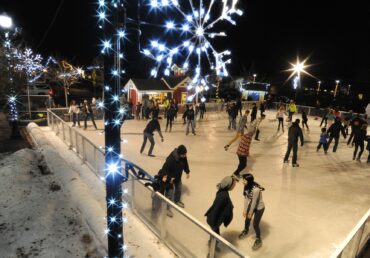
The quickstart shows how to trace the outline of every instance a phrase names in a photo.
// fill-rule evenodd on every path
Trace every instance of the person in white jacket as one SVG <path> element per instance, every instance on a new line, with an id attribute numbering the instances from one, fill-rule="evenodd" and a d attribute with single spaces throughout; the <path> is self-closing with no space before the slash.
<path id="1" fill-rule="evenodd" d="M 249 173 L 242 175 L 244 185 L 245 183 L 243 194 L 245 199 L 243 215 L 245 218 L 245 225 L 243 230 L 239 236 L 239 240 L 243 238 L 248 234 L 250 222 L 254 214 L 253 226 L 256 234 L 256 239 L 251 249 L 256 250 L 262 246 L 261 234 L 259 226 L 261 219 L 265 209 L 265 205 L 263 201 L 262 195 L 262 191 L 264 191 L 264 188 L 260 186 L 257 182 L 254 181 L 254 176 Z"/>
<path id="2" fill-rule="evenodd" d="M 78 105 L 77 105 L 75 100 L 73 100 L 70 106 L 69 110 L 69 114 L 72 114 L 72 119 L 73 123 L 72 127 L 74 127 L 76 124 L 76 120 L 77 122 L 77 123 L 80 129 L 80 126 L 81 128 L 80 123 L 79 117 L 80 109 Z"/>
<path id="3" fill-rule="evenodd" d="M 284 132 L 284 116 L 287 116 L 287 113 L 284 106 L 281 106 L 278 111 L 276 115 L 277 118 L 279 123 L 278 126 L 277 132 L 278 131 L 280 131 L 280 124 L 281 126 L 283 134 Z"/>

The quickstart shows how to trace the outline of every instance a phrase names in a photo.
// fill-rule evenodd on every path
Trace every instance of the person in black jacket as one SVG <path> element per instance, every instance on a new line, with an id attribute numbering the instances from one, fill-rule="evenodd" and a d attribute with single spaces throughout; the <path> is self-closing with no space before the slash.
<path id="1" fill-rule="evenodd" d="M 183 144 L 177 147 L 179 148 L 175 148 L 167 158 L 161 170 L 161 175 L 166 175 L 172 183 L 172 187 L 165 193 L 166 197 L 172 200 L 179 206 L 183 208 L 185 206 L 183 202 L 181 202 L 182 184 L 181 180 L 183 171 L 185 171 L 187 180 L 190 176 L 190 171 L 186 155 L 187 155 L 187 149 Z M 168 208 L 167 214 L 169 217 L 173 217 L 172 211 Z"/>
<path id="2" fill-rule="evenodd" d="M 364 150 L 364 141 L 366 140 L 367 128 L 367 124 L 363 124 L 361 128 L 354 136 L 355 150 L 354 149 L 353 160 L 357 159 L 356 158 L 356 156 L 358 149 L 358 147 L 360 147 L 360 151 L 358 154 L 357 161 L 360 161 L 362 154 Z"/>
<path id="3" fill-rule="evenodd" d="M 236 182 L 231 176 L 227 176 L 217 185 L 218 189 L 215 199 L 212 205 L 205 214 L 207 218 L 207 223 L 215 233 L 220 234 L 220 228 L 223 223 L 226 228 L 230 224 L 233 218 L 233 205 L 229 195 L 229 191 L 233 190 L 235 186 Z"/>
<path id="4" fill-rule="evenodd" d="M 192 104 L 190 104 L 189 109 L 187 109 L 183 115 L 184 120 L 186 118 L 187 127 L 186 131 L 186 135 L 190 134 L 189 133 L 189 126 L 191 125 L 193 135 L 196 135 L 195 131 L 194 127 L 195 128 L 194 124 L 195 112 Z"/>
<path id="5" fill-rule="evenodd" d="M 148 138 L 151 145 L 149 149 L 148 156 L 155 157 L 152 153 L 153 149 L 155 144 L 153 135 L 154 135 L 153 131 L 158 131 L 159 134 L 162 142 L 164 141 L 163 134 L 162 136 L 160 125 L 158 121 L 159 120 L 155 118 L 151 120 L 150 120 L 143 132 L 144 138 L 144 140 L 140 150 L 140 153 L 142 153 L 145 147 Z"/>
<path id="6" fill-rule="evenodd" d="M 242 97 L 241 97 L 237 100 L 236 105 L 237 110 L 240 114 L 241 117 L 242 115 Z"/>
<path id="7" fill-rule="evenodd" d="M 94 116 L 92 108 L 90 104 L 87 100 L 84 100 L 83 106 L 82 107 L 82 111 L 84 115 L 84 130 L 86 130 L 87 126 L 87 121 L 89 117 L 90 117 L 95 128 L 97 131 L 97 127 L 94 118 Z"/>
<path id="8" fill-rule="evenodd" d="M 370 136 L 369 135 L 365 137 L 367 138 L 365 139 L 367 142 L 366 151 L 367 149 L 369 153 L 368 154 L 367 163 L 370 163 Z"/>
<path id="9" fill-rule="evenodd" d="M 166 118 L 167 120 L 166 127 L 165 131 L 167 132 L 168 128 L 169 125 L 169 131 L 170 133 L 172 129 L 172 125 L 175 115 L 175 108 L 173 104 L 171 104 L 167 110 L 167 114 Z"/>
<path id="10" fill-rule="evenodd" d="M 201 119 L 203 119 L 204 115 L 204 114 L 206 111 L 206 107 L 204 102 L 202 102 L 199 104 L 200 118 Z"/>
<path id="11" fill-rule="evenodd" d="M 335 143 L 333 147 L 333 152 L 336 152 L 338 146 L 340 134 L 341 132 L 343 136 L 346 140 L 346 136 L 344 128 L 341 122 L 340 118 L 336 118 L 334 123 L 328 128 L 329 139 L 327 147 L 329 149 L 331 143 L 334 138 L 335 142 Z"/>
<path id="12" fill-rule="evenodd" d="M 288 135 L 288 146 L 284 159 L 284 163 L 288 163 L 289 161 L 288 159 L 290 155 L 291 150 L 293 149 L 293 155 L 292 166 L 295 167 L 299 167 L 299 165 L 297 162 L 298 141 L 299 138 L 302 146 L 304 145 L 304 140 L 302 131 L 300 127 L 299 128 L 300 119 L 295 119 L 297 120 L 291 124 L 293 125 L 289 128 Z"/>
<path id="13" fill-rule="evenodd" d="M 251 118 L 251 122 L 252 122 L 256 119 L 257 115 L 257 107 L 256 103 L 253 103 L 252 107 Z"/>
<path id="14" fill-rule="evenodd" d="M 307 115 L 305 111 L 302 111 L 302 126 L 303 130 L 306 125 L 307 130 L 309 130 L 308 123 L 307 125 L 308 119 Z"/>
<path id="15" fill-rule="evenodd" d="M 365 121 L 361 118 L 359 114 L 357 114 L 355 118 L 350 121 L 351 129 L 351 133 L 349 138 L 347 144 L 348 145 L 352 144 L 352 147 L 354 144 L 353 139 L 355 136 L 360 130 L 362 126 L 362 125 L 366 123 L 366 121 Z"/>
<path id="16" fill-rule="evenodd" d="M 238 110 L 235 103 L 232 103 L 228 108 L 227 110 L 228 114 L 229 123 L 228 127 L 229 131 L 231 128 L 235 130 L 236 130 L 236 118 L 238 114 Z"/>
<path id="17" fill-rule="evenodd" d="M 159 115 L 159 107 L 158 103 L 155 103 L 151 111 L 152 115 L 152 119 L 158 119 Z"/>

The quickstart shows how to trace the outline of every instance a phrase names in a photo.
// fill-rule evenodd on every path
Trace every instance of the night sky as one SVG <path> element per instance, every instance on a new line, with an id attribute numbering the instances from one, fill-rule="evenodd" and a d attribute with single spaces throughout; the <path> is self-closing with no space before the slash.
<path id="1" fill-rule="evenodd" d="M 302 60 L 310 55 L 308 63 L 313 65 L 307 70 L 323 82 L 323 87 L 334 87 L 334 80 L 339 79 L 345 85 L 350 84 L 354 87 L 363 88 L 370 86 L 370 10 L 366 5 L 366 1 L 359 1 L 340 3 L 336 1 L 318 1 L 314 0 L 306 1 L 293 0 L 289 1 L 241 0 L 241 6 L 245 13 L 244 17 L 238 19 L 238 25 L 234 27 L 230 25 L 228 30 L 229 38 L 219 43 L 232 51 L 233 64 L 230 69 L 232 75 L 239 75 L 252 68 L 259 78 L 265 78 L 273 83 L 280 84 L 288 77 L 289 73 L 283 71 L 289 68 L 289 61 L 294 61 L 298 54 Z M 73 64 L 87 65 L 98 52 L 98 38 L 95 14 L 95 1 L 87 0 L 66 0 L 62 1 L 52 0 L 46 1 L 0 0 L 0 13 L 4 11 L 13 17 L 18 26 L 22 27 L 25 39 L 32 48 L 45 55 L 53 54 L 68 58 Z M 312 86 L 316 85 L 317 79 L 309 79 L 303 76 L 302 83 Z M 48 28 L 55 16 L 55 22 L 47 33 Z M 60 12 L 56 12 L 61 3 Z"/>

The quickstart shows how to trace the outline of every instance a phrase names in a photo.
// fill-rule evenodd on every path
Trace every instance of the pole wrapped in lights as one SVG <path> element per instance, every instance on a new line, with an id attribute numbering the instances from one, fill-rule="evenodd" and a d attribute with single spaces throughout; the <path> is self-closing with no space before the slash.
<path id="1" fill-rule="evenodd" d="M 108 240 L 108 255 L 110 258 L 117 257 L 123 257 L 126 251 L 127 247 L 124 243 L 123 230 L 123 224 L 127 219 L 122 217 L 122 208 L 127 207 L 122 202 L 122 189 L 121 184 L 128 179 L 122 175 L 121 156 L 120 126 L 121 127 L 124 115 L 120 108 L 119 96 L 120 92 L 121 60 L 123 55 L 121 52 L 121 44 L 125 36 L 124 25 L 125 17 L 121 16 L 125 11 L 123 2 L 119 0 L 99 0 L 97 9 L 98 27 L 102 29 L 101 52 L 104 57 L 104 103 L 100 103 L 98 107 L 105 110 L 104 120 L 105 130 L 105 175 L 104 179 L 106 183 L 107 223 L 107 229 L 105 230 Z"/>
<path id="2" fill-rule="evenodd" d="M 234 16 L 240 16 L 244 13 L 236 7 L 238 0 L 202 0 L 196 5 L 190 0 L 186 1 L 170 0 L 144 0 L 151 9 L 149 13 L 158 11 L 163 12 L 162 16 L 168 19 L 159 24 L 155 24 L 148 22 L 141 22 L 141 24 L 158 26 L 163 29 L 168 39 L 168 34 L 177 35 L 170 38 L 168 43 L 157 38 L 152 38 L 146 48 L 142 49 L 142 53 L 149 58 L 155 61 L 155 66 L 151 69 L 150 73 L 152 77 L 157 77 L 159 73 L 169 76 L 171 68 L 174 63 L 180 63 L 183 69 L 191 71 L 193 78 L 188 88 L 194 89 L 195 93 L 191 98 L 200 92 L 207 89 L 208 85 L 205 76 L 209 69 L 214 70 L 217 76 L 228 76 L 228 72 L 226 66 L 231 63 L 230 55 L 231 51 L 227 50 L 221 51 L 217 51 L 212 42 L 215 37 L 227 37 L 226 32 L 218 31 L 215 27 L 221 22 L 228 22 L 235 26 Z M 174 13 L 174 17 L 168 18 L 168 15 Z M 204 67 L 205 63 L 209 64 L 208 67 Z M 177 41 L 181 38 L 181 42 Z"/>

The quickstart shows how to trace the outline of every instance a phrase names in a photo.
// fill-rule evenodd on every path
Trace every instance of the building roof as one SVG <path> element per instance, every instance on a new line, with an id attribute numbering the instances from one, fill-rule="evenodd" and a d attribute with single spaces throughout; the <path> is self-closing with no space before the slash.
<path id="1" fill-rule="evenodd" d="M 134 83 L 134 84 L 137 90 L 140 91 L 171 91 L 171 90 L 163 80 L 159 79 L 134 79 L 134 78 L 130 80 Z"/>
<path id="2" fill-rule="evenodd" d="M 172 89 L 176 88 L 176 87 L 190 79 L 188 76 L 184 75 L 185 76 L 179 76 L 165 77 L 161 79 L 163 80 L 167 83 L 168 87 L 170 87 Z M 185 86 L 187 85 L 182 85 Z"/>

